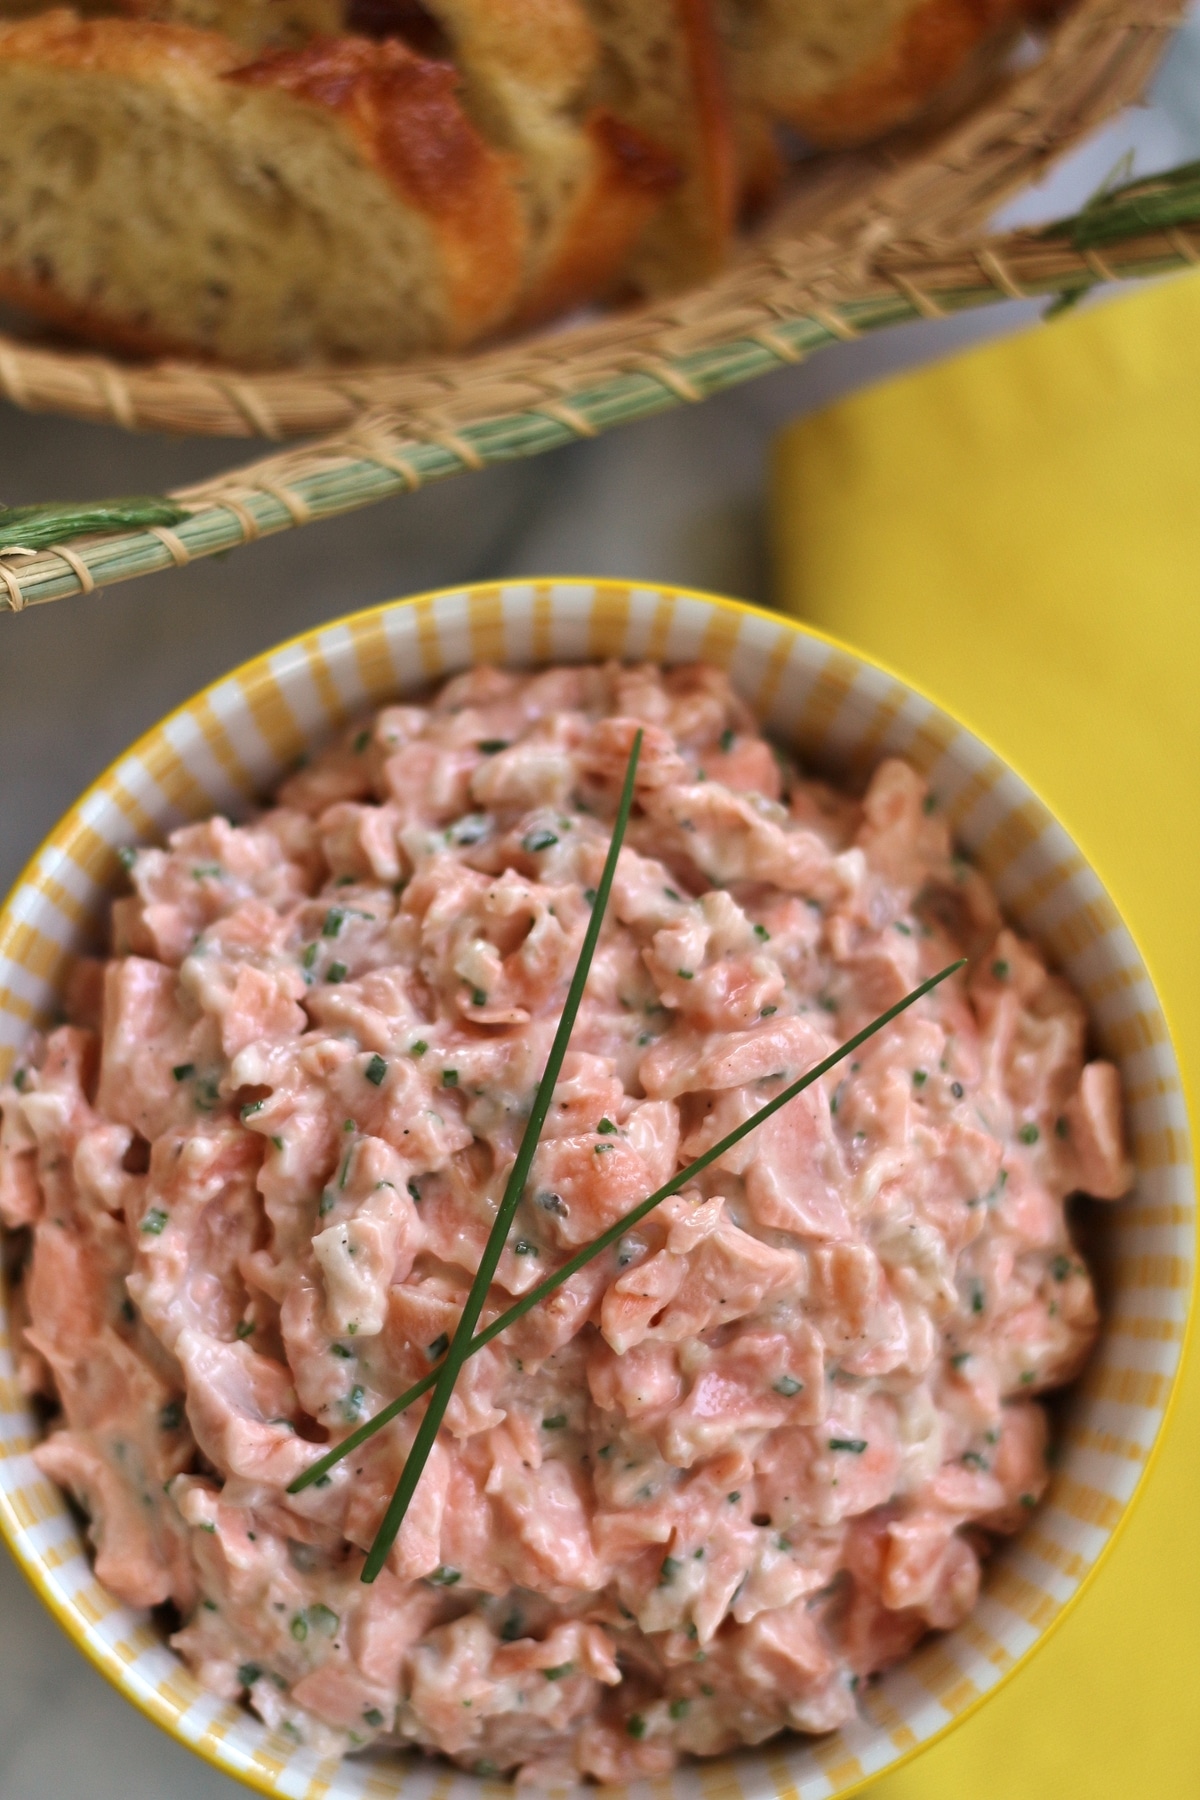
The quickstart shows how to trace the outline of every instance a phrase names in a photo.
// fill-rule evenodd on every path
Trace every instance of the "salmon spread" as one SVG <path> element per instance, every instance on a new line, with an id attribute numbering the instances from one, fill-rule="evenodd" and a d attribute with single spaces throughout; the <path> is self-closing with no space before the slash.
<path id="1" fill-rule="evenodd" d="M 959 856 L 924 782 L 903 760 L 882 760 L 857 798 L 833 789 L 772 748 L 718 670 L 607 665 L 459 675 L 426 704 L 389 705 L 287 779 L 271 807 L 238 826 L 216 816 L 128 856 L 131 890 L 113 906 L 111 954 L 76 966 L 64 1024 L 35 1040 L 1 1092 L 0 1212 L 8 1232 L 20 1380 L 50 1421 L 35 1459 L 89 1515 L 98 1580 L 132 1607 L 163 1607 L 175 1647 L 202 1683 L 321 1755 L 406 1744 L 532 1783 L 622 1782 L 790 1730 L 822 1734 L 852 1717 L 860 1684 L 972 1610 L 993 1535 L 1017 1531 L 1047 1486 L 1045 1393 L 1076 1375 L 1098 1330 L 1092 1282 L 1070 1234 L 1068 1196 L 1119 1197 L 1131 1183 L 1116 1068 L 1087 1058 L 1083 1006 L 1003 919 L 983 877 Z M 466 1363 L 398 1541 L 373 1586 L 359 1576 L 423 1411 L 418 1403 L 298 1495 L 286 1491 L 326 1451 L 430 1370 L 452 1337 L 543 1071 L 601 874 L 633 738 L 644 727 L 633 814 L 564 1070 L 485 1312 L 485 1323 L 923 979 L 962 954 L 970 963 L 773 1117 Z"/>

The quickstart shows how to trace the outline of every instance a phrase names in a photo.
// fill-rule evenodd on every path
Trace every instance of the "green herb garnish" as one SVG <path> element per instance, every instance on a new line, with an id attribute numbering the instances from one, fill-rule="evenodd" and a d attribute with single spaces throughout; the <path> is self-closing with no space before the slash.
<path id="1" fill-rule="evenodd" d="M 382 1569 L 409 1506 L 466 1357 L 517 1208 L 523 1194 L 589 974 L 634 797 L 634 782 L 642 741 L 641 729 L 635 734 L 615 824 L 598 891 L 598 900 L 590 915 L 581 951 L 549 1056 L 506 1187 L 448 1352 L 437 1373 L 430 1402 L 417 1432 L 398 1485 L 365 1562 L 361 1579 L 371 1584 Z M 451 1072 L 443 1070 L 443 1084 Z"/>
<path id="2" fill-rule="evenodd" d="M 586 1245 L 472 1338 L 466 1354 L 473 1354 L 502 1333 L 602 1252 L 618 1244 L 625 1234 L 665 1200 L 694 1181 L 699 1174 L 735 1146 L 742 1138 L 823 1076 L 876 1033 L 965 964 L 961 958 L 925 981 L 784 1090 L 590 1243 Z M 412 1405 L 435 1385 L 436 1373 L 431 1371 L 298 1476 L 286 1491 L 300 1493 Z"/>

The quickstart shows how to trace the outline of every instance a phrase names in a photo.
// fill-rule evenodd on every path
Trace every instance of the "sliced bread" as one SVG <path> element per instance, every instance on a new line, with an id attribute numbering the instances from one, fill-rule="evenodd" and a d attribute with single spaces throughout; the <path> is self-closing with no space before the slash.
<path id="1" fill-rule="evenodd" d="M 862 144 L 915 117 L 965 70 L 972 57 L 1011 21 L 1031 9 L 1025 0 L 718 0 L 723 37 L 744 141 L 766 121 L 785 121 L 816 146 L 835 147 Z"/>
<path id="2" fill-rule="evenodd" d="M 648 134 L 597 101 L 602 48 L 580 0 L 425 0 L 425 9 L 443 33 L 446 49 L 463 75 L 463 103 L 488 140 L 511 153 L 531 232 L 529 268 L 519 316 L 522 324 L 545 318 L 606 290 L 623 272 L 636 242 L 680 182 L 682 172 L 671 155 Z M 393 0 L 371 0 L 383 25 Z"/>
<path id="3" fill-rule="evenodd" d="M 0 293 L 47 319 L 119 348 L 196 354 L 243 366 L 398 357 L 468 344 L 506 320 L 520 295 L 527 230 L 506 157 L 487 145 L 458 105 L 453 71 L 395 44 L 341 38 L 251 63 L 227 38 L 191 28 L 125 19 L 83 20 L 60 9 L 0 30 L 0 105 L 5 147 L 0 166 Z"/>
<path id="4" fill-rule="evenodd" d="M 509 167 L 526 215 L 527 252 L 517 323 L 538 321 L 607 290 L 623 275 L 632 247 L 683 176 L 674 158 L 632 124 L 597 102 L 602 48 L 581 0 L 373 0 L 112 0 L 125 14 L 222 32 L 255 56 L 350 32 L 379 40 L 398 39 L 417 54 L 454 64 L 462 78 L 460 103 L 487 143 L 509 155 Z M 26 0 L 0 0 L 8 8 Z"/>

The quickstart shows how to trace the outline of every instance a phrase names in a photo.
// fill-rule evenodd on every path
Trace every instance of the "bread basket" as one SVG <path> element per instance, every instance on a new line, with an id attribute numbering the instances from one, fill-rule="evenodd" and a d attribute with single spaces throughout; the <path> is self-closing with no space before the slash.
<path id="1" fill-rule="evenodd" d="M 206 690 L 154 728 L 87 792 L 38 851 L 0 915 L 0 1074 L 31 1027 L 51 1015 L 72 953 L 93 940 L 120 868 L 117 850 L 217 808 L 239 813 L 306 749 L 365 708 L 479 660 L 517 665 L 605 656 L 712 661 L 725 668 L 766 726 L 818 767 L 852 781 L 884 754 L 901 753 L 927 774 L 960 842 L 990 877 L 1012 919 L 1034 938 L 1086 1001 L 1097 1049 L 1122 1067 L 1138 1181 L 1132 1197 L 1090 1219 L 1104 1315 L 1101 1340 L 1084 1376 L 1058 1409 L 1059 1455 L 1047 1501 L 990 1563 L 979 1607 L 959 1630 L 931 1640 L 863 1695 L 861 1719 L 828 1738 L 784 1738 L 653 1783 L 659 1800 L 835 1800 L 908 1757 L 970 1712 L 1041 1642 L 1088 1582 L 1127 1516 L 1163 1430 L 1183 1349 L 1195 1269 L 1194 1177 L 1178 1067 L 1152 983 L 1111 901 L 1068 837 L 1022 780 L 971 733 L 882 668 L 791 621 L 708 595 L 608 584 L 540 582 L 446 592 L 371 609 L 264 654 Z M 422 1758 L 325 1763 L 199 1687 L 149 1620 L 119 1605 L 96 1584 L 74 1514 L 29 1458 L 36 1424 L 18 1397 L 0 1303 L 0 1530 L 39 1593 L 86 1654 L 144 1712 L 219 1768 L 265 1793 L 308 1796 L 478 1800 L 489 1783 Z"/>

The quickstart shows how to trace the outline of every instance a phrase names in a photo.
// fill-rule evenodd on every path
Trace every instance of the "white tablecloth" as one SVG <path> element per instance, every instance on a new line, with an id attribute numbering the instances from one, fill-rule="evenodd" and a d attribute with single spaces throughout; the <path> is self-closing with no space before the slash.
<path id="1" fill-rule="evenodd" d="M 770 586 L 764 548 L 763 469 L 776 426 L 889 373 L 1032 322 L 1038 308 L 1013 302 L 953 321 L 925 322 L 826 351 L 809 362 L 718 398 L 538 459 L 456 479 L 334 522 L 259 543 L 231 556 L 0 620 L 0 888 L 5 889 L 61 811 L 128 742 L 180 700 L 250 654 L 320 621 L 391 596 L 468 579 L 527 574 L 597 574 L 691 584 L 765 601 Z M 0 1800 L 230 1800 L 246 1791 L 212 1771 L 144 1720 L 94 1673 L 41 1607 L 6 1554 L 0 1551 Z M 0 502 L 161 490 L 225 467 L 255 451 L 231 441 L 179 442 L 0 410 Z M 1150 103 L 1109 126 L 1003 216 L 1012 224 L 1051 217 L 1079 206 L 1132 147 L 1138 174 L 1200 156 L 1200 13 L 1174 43 Z"/>

